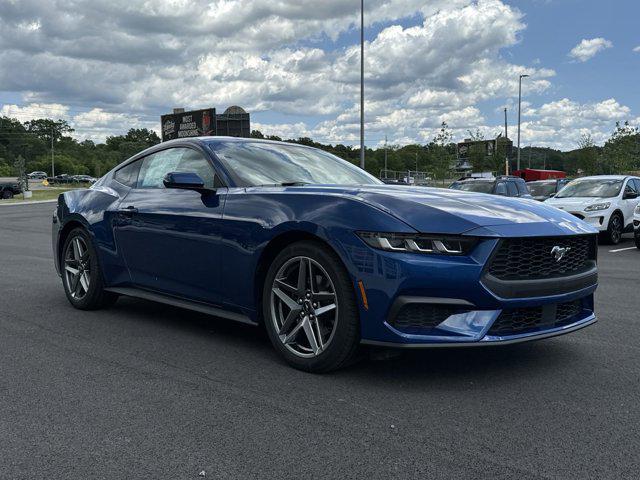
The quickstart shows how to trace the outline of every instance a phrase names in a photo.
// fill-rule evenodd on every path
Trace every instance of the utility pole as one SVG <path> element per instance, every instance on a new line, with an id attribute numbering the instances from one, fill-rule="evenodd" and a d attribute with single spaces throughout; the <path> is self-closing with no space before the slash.
<path id="1" fill-rule="evenodd" d="M 507 113 L 507 109 L 505 106 L 504 111 L 504 117 L 505 135 L 505 140 L 508 139 L 508 132 Z"/>
<path id="2" fill-rule="evenodd" d="M 361 49 L 361 80 L 360 103 L 360 167 L 365 170 L 365 153 L 364 130 L 364 0 L 361 0 Z"/>
<path id="3" fill-rule="evenodd" d="M 519 77 L 519 90 L 518 113 L 518 122 L 517 145 L 517 170 L 520 170 L 520 159 L 521 155 L 520 148 L 521 126 L 521 110 L 522 88 L 522 79 L 530 76 L 526 74 L 521 74 Z"/>
<path id="4" fill-rule="evenodd" d="M 415 155 L 416 175 L 418 171 L 418 152 L 416 152 Z"/>
<path id="5" fill-rule="evenodd" d="M 54 153 L 54 130 L 52 126 L 51 133 L 51 163 L 52 177 L 56 176 L 55 175 Z"/>
<path id="6" fill-rule="evenodd" d="M 530 143 L 529 147 L 530 151 L 529 149 L 528 167 L 529 168 L 531 168 L 531 161 L 532 151 L 532 147 Z"/>
<path id="7" fill-rule="evenodd" d="M 388 169 L 387 160 L 388 160 L 387 153 L 387 136 L 385 133 L 385 139 L 384 156 L 385 174 L 385 178 L 387 175 L 387 167 Z"/>

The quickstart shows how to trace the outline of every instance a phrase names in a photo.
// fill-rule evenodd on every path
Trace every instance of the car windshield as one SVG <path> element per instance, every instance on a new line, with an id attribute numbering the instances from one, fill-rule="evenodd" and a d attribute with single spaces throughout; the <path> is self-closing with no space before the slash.
<path id="1" fill-rule="evenodd" d="M 449 187 L 452 189 L 474 192 L 483 193 L 490 193 L 493 191 L 493 187 L 494 183 L 487 181 L 465 181 L 463 182 L 455 182 Z"/>
<path id="2" fill-rule="evenodd" d="M 215 153 L 227 168 L 238 186 L 249 186 L 295 184 L 326 184 L 347 185 L 382 184 L 382 182 L 358 167 L 324 151 L 308 147 L 261 142 L 252 142 L 222 141 L 209 144 Z"/>
<path id="3" fill-rule="evenodd" d="M 527 185 L 532 196 L 537 197 L 548 197 L 555 193 L 556 187 L 556 181 L 552 182 L 539 182 L 541 183 L 533 182 L 527 184 Z"/>
<path id="4" fill-rule="evenodd" d="M 555 198 L 580 197 L 606 198 L 615 197 L 620 193 L 623 181 L 615 179 L 582 179 L 575 180 L 567 184 L 558 194 Z"/>

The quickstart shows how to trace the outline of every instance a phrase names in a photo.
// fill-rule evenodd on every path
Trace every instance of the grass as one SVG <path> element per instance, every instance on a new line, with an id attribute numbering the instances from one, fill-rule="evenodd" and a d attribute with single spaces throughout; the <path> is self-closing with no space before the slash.
<path id="1" fill-rule="evenodd" d="M 57 199 L 59 194 L 69 190 L 73 190 L 73 188 L 48 188 L 46 189 L 32 190 L 33 194 L 31 198 L 27 199 L 23 199 L 22 194 L 16 195 L 13 199 L 7 200 L 0 200 L 0 205 L 9 203 L 28 202 L 36 201 L 53 200 Z"/>

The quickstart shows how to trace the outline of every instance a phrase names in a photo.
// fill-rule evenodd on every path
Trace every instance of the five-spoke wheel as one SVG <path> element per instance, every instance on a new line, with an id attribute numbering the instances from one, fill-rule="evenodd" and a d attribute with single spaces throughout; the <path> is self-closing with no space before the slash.
<path id="1" fill-rule="evenodd" d="M 74 238 L 68 243 L 64 258 L 64 273 L 69 292 L 72 297 L 77 300 L 81 300 L 88 292 L 91 279 L 90 275 L 91 271 L 91 264 L 89 251 L 84 239 L 80 235 L 72 237 Z"/>
<path id="2" fill-rule="evenodd" d="M 63 283 L 68 300 L 76 308 L 84 310 L 93 310 L 111 305 L 117 299 L 116 295 L 105 290 L 102 276 L 97 256 L 88 233 L 82 228 L 74 228 L 65 238 L 61 254 L 60 269 L 62 273 Z"/>
<path id="3" fill-rule="evenodd" d="M 358 345 L 360 330 L 353 284 L 342 263 L 332 250 L 317 242 L 304 241 L 290 245 L 275 258 L 267 274 L 263 292 L 263 314 L 267 331 L 272 342 L 276 348 L 292 366 L 308 371 L 323 372 L 340 368 L 353 357 Z"/>
<path id="4" fill-rule="evenodd" d="M 273 282 L 271 300 L 271 320 L 278 332 L 279 339 L 291 352 L 302 357 L 312 357 L 318 355 L 327 348 L 333 337 L 338 319 L 338 311 L 334 286 L 328 274 L 320 264 L 309 257 L 292 257 L 279 270 Z"/>

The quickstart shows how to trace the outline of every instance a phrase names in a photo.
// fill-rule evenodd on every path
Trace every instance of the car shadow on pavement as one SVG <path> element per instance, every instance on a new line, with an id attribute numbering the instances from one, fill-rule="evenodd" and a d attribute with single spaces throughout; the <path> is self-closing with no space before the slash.
<path id="1" fill-rule="evenodd" d="M 363 384 L 384 384 L 410 381 L 412 385 L 427 383 L 434 385 L 473 381 L 502 380 L 507 377 L 546 375 L 561 366 L 565 367 L 579 361 L 583 352 L 564 337 L 515 345 L 398 351 L 394 350 L 386 351 L 379 349 L 363 347 L 359 360 L 345 369 L 323 376 L 338 381 L 353 381 Z M 158 337 L 160 342 L 170 342 L 175 347 L 189 350 L 194 369 L 198 361 L 211 362 L 213 355 L 218 365 L 223 365 L 229 374 L 240 373 L 238 369 L 264 368 L 265 362 L 273 363 L 274 371 L 283 372 L 285 378 L 293 373 L 275 353 L 263 328 L 246 325 L 223 319 L 143 300 L 124 298 L 113 309 L 121 319 L 121 326 L 135 330 L 138 326 Z"/>

